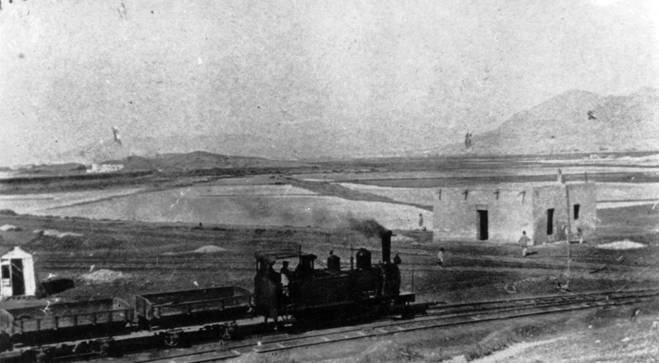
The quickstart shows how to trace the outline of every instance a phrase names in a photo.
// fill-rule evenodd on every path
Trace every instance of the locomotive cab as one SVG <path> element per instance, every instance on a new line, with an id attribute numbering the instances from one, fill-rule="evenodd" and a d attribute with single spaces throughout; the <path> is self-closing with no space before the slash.
<path id="1" fill-rule="evenodd" d="M 313 275 L 314 267 L 314 263 L 316 256 L 312 254 L 300 254 L 299 249 L 295 252 L 289 251 L 267 253 L 265 254 L 258 253 L 255 255 L 256 261 L 256 273 L 254 279 L 254 287 L 253 304 L 255 313 L 266 318 L 271 318 L 276 321 L 277 317 L 288 314 L 286 307 L 291 301 L 291 286 L 296 280 Z M 294 271 L 288 270 L 288 259 L 298 258 L 299 262 Z M 274 268 L 279 266 L 279 262 L 282 268 L 278 271 Z"/>

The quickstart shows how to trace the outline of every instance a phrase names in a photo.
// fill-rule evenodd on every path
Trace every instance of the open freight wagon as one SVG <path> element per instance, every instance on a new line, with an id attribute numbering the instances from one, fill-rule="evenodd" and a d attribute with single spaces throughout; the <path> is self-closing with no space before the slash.
<path id="1" fill-rule="evenodd" d="M 4 338 L 1 343 L 0 351 L 10 348 L 13 344 L 28 345 L 41 345 L 68 340 L 89 339 L 104 336 L 108 336 L 129 332 L 132 319 L 132 309 L 126 301 L 118 298 L 100 299 L 76 302 L 63 302 L 22 308 L 0 309 L 0 329 Z"/>

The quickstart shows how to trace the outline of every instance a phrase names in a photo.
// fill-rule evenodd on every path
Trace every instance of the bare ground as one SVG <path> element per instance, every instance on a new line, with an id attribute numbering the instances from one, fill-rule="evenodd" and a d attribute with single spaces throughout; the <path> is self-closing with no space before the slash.
<path id="1" fill-rule="evenodd" d="M 126 296 L 137 292 L 182 289 L 210 286 L 235 285 L 251 289 L 254 252 L 261 250 L 294 249 L 298 246 L 323 258 L 331 248 L 347 264 L 351 247 L 365 246 L 377 250 L 380 242 L 348 230 L 282 227 L 242 227 L 215 225 L 165 224 L 0 214 L 0 224 L 14 224 L 24 230 L 16 232 L 0 232 L 0 246 L 8 250 L 17 244 L 34 253 L 39 278 L 51 274 L 74 277 L 77 287 L 59 295 L 64 298 L 77 299 L 105 296 Z M 446 267 L 436 266 L 434 257 L 440 245 L 432 244 L 430 233 L 421 231 L 395 231 L 398 235 L 408 237 L 394 242 L 392 247 L 403 259 L 403 286 L 417 292 L 420 300 L 437 300 L 449 302 L 467 301 L 557 292 L 558 285 L 568 283 L 573 292 L 595 290 L 657 286 L 659 263 L 657 228 L 659 210 L 647 205 L 601 211 L 597 238 L 582 245 L 570 244 L 571 268 L 567 268 L 568 244 L 555 244 L 536 247 L 530 257 L 520 258 L 518 246 L 460 242 L 456 241 L 441 243 L 447 251 Z M 633 323 L 629 319 L 629 309 L 602 310 L 554 317 L 439 331 L 426 334 L 394 336 L 393 340 L 364 341 L 355 344 L 298 351 L 284 356 L 253 358 L 262 361 L 355 361 L 364 362 L 387 361 L 438 361 L 446 359 L 484 359 L 494 352 L 501 352 L 500 361 L 572 362 L 579 358 L 567 356 L 584 353 L 585 361 L 595 362 L 601 357 L 614 361 L 652 361 L 653 348 L 642 348 L 655 343 L 656 306 L 645 306 L 641 317 Z M 105 283 L 83 281 L 81 275 L 100 268 L 125 273 L 128 277 Z M 625 238 L 646 244 L 646 248 L 638 250 L 602 250 L 594 247 L 598 244 Z M 55 229 L 84 235 L 61 238 L 40 236 L 33 233 L 34 229 Z M 210 244 L 226 250 L 202 255 L 188 252 Z"/>

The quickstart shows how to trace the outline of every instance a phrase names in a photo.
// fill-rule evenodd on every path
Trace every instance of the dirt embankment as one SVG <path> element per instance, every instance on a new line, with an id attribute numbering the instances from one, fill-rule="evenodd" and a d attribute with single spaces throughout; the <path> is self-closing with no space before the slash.
<path id="1" fill-rule="evenodd" d="M 332 182 L 303 180 L 289 177 L 283 179 L 287 185 L 288 184 L 315 192 L 322 195 L 335 196 L 344 199 L 358 201 L 368 201 L 390 203 L 394 204 L 407 205 L 430 211 L 432 211 L 432 206 L 423 205 L 419 204 L 402 202 L 387 197 L 365 192 L 353 190 Z"/>

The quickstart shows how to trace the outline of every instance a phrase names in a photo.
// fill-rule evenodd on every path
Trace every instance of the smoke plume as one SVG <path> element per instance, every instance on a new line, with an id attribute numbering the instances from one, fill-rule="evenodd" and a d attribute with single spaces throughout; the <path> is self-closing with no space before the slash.
<path id="1" fill-rule="evenodd" d="M 350 216 L 349 215 L 348 220 L 350 229 L 357 231 L 361 233 L 367 237 L 381 237 L 389 230 L 381 225 L 376 221 L 374 219 L 360 220 Z"/>

